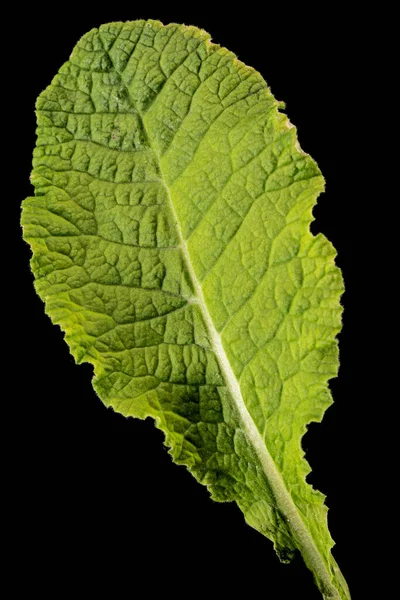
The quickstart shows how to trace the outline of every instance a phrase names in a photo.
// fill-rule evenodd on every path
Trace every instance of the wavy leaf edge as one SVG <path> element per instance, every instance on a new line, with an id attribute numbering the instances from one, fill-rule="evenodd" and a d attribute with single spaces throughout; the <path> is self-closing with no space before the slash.
<path id="1" fill-rule="evenodd" d="M 312 538 L 248 408 L 242 394 L 242 390 L 218 331 L 209 310 L 198 275 L 195 271 L 187 239 L 183 233 L 182 219 L 173 201 L 168 176 L 163 173 L 163 155 L 154 149 L 155 143 L 146 119 L 159 96 L 159 91 L 143 113 L 133 102 L 129 88 L 124 82 L 106 46 L 108 42 L 101 35 L 102 30 L 108 33 L 112 28 L 120 28 L 121 33 L 130 27 L 140 26 L 158 31 L 162 28 L 175 27 L 173 36 L 187 35 L 189 39 L 197 39 L 208 57 L 219 53 L 235 63 L 235 68 L 259 75 L 240 61 L 230 52 L 211 42 L 209 34 L 196 28 L 172 24 L 164 26 L 158 21 L 149 20 L 123 23 L 111 23 L 92 30 L 81 39 L 77 46 L 85 47 L 94 36 L 98 36 L 112 65 L 110 72 L 114 70 L 125 86 L 128 98 L 142 122 L 144 136 L 156 158 L 169 209 L 177 226 L 178 239 L 189 280 L 185 285 L 194 292 L 192 302 L 199 306 L 204 320 L 206 333 L 231 397 L 235 399 L 236 407 L 247 438 L 251 443 L 263 467 L 274 497 L 288 523 L 295 542 L 294 546 L 299 548 L 308 567 L 313 571 L 317 584 L 326 599 L 340 598 L 348 600 L 350 596 L 347 586 L 330 552 L 333 542 L 328 550 L 330 563 L 326 564 Z M 46 278 L 35 260 L 35 252 L 41 256 L 51 254 L 47 248 L 44 252 L 40 236 L 32 235 L 32 227 L 38 227 L 38 201 L 45 196 L 42 192 L 44 170 L 34 164 L 32 182 L 36 190 L 35 198 L 29 198 L 23 203 L 23 219 L 24 239 L 30 244 L 33 253 L 32 268 L 36 278 L 35 286 L 38 293 L 45 303 L 47 313 L 53 322 L 58 324 L 65 333 L 65 338 L 77 363 L 88 362 L 94 366 L 93 386 L 104 403 L 118 411 L 120 404 L 120 399 L 105 398 L 101 382 L 110 375 L 110 369 L 89 346 L 85 347 L 79 339 L 86 325 L 80 323 L 76 312 L 71 326 L 69 321 L 71 314 L 65 315 L 65 306 L 60 306 L 57 301 L 53 305 L 41 284 L 42 277 Z M 146 401 L 136 397 L 139 403 L 131 415 L 142 419 L 152 415 L 156 425 L 165 435 L 165 442 L 175 462 L 186 465 L 195 477 L 208 487 L 214 499 L 221 501 L 213 492 L 214 482 L 200 477 L 192 469 L 198 457 L 182 454 L 182 445 L 176 432 L 171 430 L 158 412 L 149 410 Z M 302 462 L 302 477 L 307 486 L 314 491 L 311 485 L 306 482 L 306 476 L 311 470 L 304 456 L 301 441 L 309 422 L 321 420 L 326 409 L 332 402 L 327 382 L 335 375 L 329 374 L 325 380 L 327 397 L 325 405 L 319 406 L 314 417 L 302 424 L 297 449 Z M 307 215 L 308 235 L 329 247 L 330 254 L 325 260 L 333 266 L 336 255 L 330 244 L 322 234 L 315 236 L 311 233 L 312 209 L 323 186 L 323 181 L 319 172 L 318 184 L 311 192 L 313 202 L 308 204 L 302 215 Z M 272 101 L 271 109 L 283 128 L 294 131 L 293 142 L 297 152 L 303 156 L 309 156 L 300 149 L 295 134 L 296 130 L 284 114 L 277 111 L 284 104 L 274 100 L 267 86 L 264 90 L 268 102 Z M 38 112 L 46 113 L 39 102 L 46 90 L 38 98 Z M 262 532 L 274 542 L 279 555 L 277 543 L 266 530 Z M 70 64 L 75 54 L 74 50 L 66 66 Z M 336 276 L 340 278 L 340 272 L 335 265 Z M 316 492 L 324 502 L 325 497 L 320 492 Z M 343 288 L 338 291 L 338 299 L 343 292 Z M 255 526 L 251 521 L 245 514 L 246 521 Z M 338 327 L 335 336 L 341 331 Z M 325 518 L 326 522 L 326 508 L 324 504 Z M 286 557 L 281 552 L 281 559 Z"/>

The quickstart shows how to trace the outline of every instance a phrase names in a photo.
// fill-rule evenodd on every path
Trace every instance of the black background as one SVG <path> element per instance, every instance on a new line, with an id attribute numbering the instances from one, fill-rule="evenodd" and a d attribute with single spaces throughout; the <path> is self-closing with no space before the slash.
<path id="1" fill-rule="evenodd" d="M 364 448 L 358 443 L 360 383 L 363 372 L 359 358 L 363 351 L 362 279 L 358 268 L 360 241 L 356 207 L 360 203 L 354 178 L 354 142 L 362 126 L 353 117 L 358 98 L 360 65 L 364 58 L 346 14 L 328 9 L 310 14 L 306 9 L 295 12 L 287 6 L 261 9 L 247 2 L 222 14 L 211 2 L 196 9 L 123 8 L 103 10 L 78 4 L 26 11 L 5 50 L 11 70 L 5 84 L 10 111 L 10 158 L 2 180 L 11 187 L 6 199 L 11 216 L 7 221 L 7 249 L 11 297 L 7 296 L 8 326 L 12 324 L 8 355 L 10 364 L 3 376 L 13 391 L 5 400 L 14 416 L 3 425 L 12 436 L 5 455 L 11 481 L 8 488 L 13 510 L 9 517 L 13 532 L 8 554 L 22 576 L 15 578 L 16 589 L 28 582 L 31 591 L 58 598 L 68 589 L 93 597 L 100 588 L 108 598 L 142 597 L 147 594 L 178 598 L 232 596 L 317 600 L 321 597 L 300 557 L 290 565 L 280 565 L 269 542 L 245 524 L 236 505 L 212 503 L 205 488 L 199 485 L 186 470 L 173 464 L 152 421 L 128 420 L 104 407 L 91 388 L 91 366 L 74 364 L 59 328 L 52 325 L 33 289 L 28 246 L 21 241 L 19 226 L 20 202 L 33 192 L 29 180 L 35 135 L 34 101 L 40 92 L 47 86 L 82 34 L 107 21 L 149 18 L 192 24 L 210 31 L 213 40 L 235 52 L 239 58 L 262 73 L 276 98 L 285 101 L 288 117 L 297 127 L 301 146 L 318 162 L 328 184 L 314 212 L 313 233 L 324 232 L 338 250 L 337 264 L 343 269 L 346 287 L 342 301 L 345 308 L 343 331 L 340 335 L 341 368 L 338 379 L 330 381 L 335 403 L 327 412 L 322 424 L 312 424 L 302 442 L 313 471 L 308 480 L 328 496 L 330 530 L 336 542 L 335 556 L 357 600 L 357 573 L 353 560 L 360 528 L 358 464 L 363 460 Z M 111 592 L 104 591 L 111 581 Z"/>

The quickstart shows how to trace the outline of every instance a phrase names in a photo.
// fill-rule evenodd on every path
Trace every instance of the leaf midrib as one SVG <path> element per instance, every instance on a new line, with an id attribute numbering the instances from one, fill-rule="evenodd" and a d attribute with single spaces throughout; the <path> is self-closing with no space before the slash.
<path id="1" fill-rule="evenodd" d="M 215 354 L 224 380 L 238 412 L 246 437 L 258 456 L 264 472 L 273 492 L 280 510 L 286 519 L 293 533 L 297 546 L 309 568 L 313 571 L 323 596 L 327 600 L 340 600 L 341 596 L 337 588 L 332 582 L 331 575 L 284 482 L 281 474 L 268 450 L 267 446 L 249 412 L 243 398 L 239 382 L 229 362 L 220 336 L 214 325 L 203 294 L 202 288 L 193 268 L 187 244 L 183 236 L 179 217 L 172 199 L 172 196 L 161 167 L 161 158 L 152 142 L 152 138 L 146 124 L 146 116 L 134 104 L 129 89 L 125 84 L 122 78 L 122 74 L 116 69 L 113 59 L 107 51 L 99 29 L 99 34 L 104 50 L 109 57 L 115 71 L 120 77 L 122 86 L 124 86 L 133 108 L 139 115 L 147 141 L 157 160 L 161 179 L 160 183 L 164 186 L 173 218 L 176 223 L 177 230 L 184 262 L 192 283 L 196 301 L 202 314 L 209 336 L 211 347 Z M 157 102 L 157 96 L 152 103 Z M 140 36 L 136 45 L 140 43 Z"/>

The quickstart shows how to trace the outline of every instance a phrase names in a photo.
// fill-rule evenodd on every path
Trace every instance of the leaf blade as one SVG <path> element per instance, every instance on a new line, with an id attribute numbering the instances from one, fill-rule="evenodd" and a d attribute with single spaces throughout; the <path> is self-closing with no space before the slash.
<path id="1" fill-rule="evenodd" d="M 32 244 L 37 291 L 45 301 L 48 314 L 66 331 L 66 338 L 77 361 L 87 360 L 95 365 L 95 388 L 102 400 L 124 414 L 142 417 L 152 415 L 165 434 L 175 462 L 186 464 L 198 479 L 208 485 L 215 500 L 236 500 L 249 523 L 272 539 L 281 558 L 289 557 L 295 548 L 299 548 L 326 598 L 349 598 L 348 591 L 336 575 L 322 495 L 304 482 L 309 469 L 299 443 L 309 420 L 319 420 L 331 400 L 326 381 L 337 372 L 336 334 L 340 328 L 341 277 L 334 263 L 334 250 L 322 235 L 314 238 L 309 231 L 312 207 L 324 183 L 316 164 L 298 148 L 295 133 L 259 74 L 239 62 L 231 52 L 210 43 L 208 34 L 196 29 L 145 21 L 103 26 L 85 35 L 50 87 L 38 98 L 39 136 L 34 162 L 33 182 L 41 195 L 24 203 L 25 238 Z"/>

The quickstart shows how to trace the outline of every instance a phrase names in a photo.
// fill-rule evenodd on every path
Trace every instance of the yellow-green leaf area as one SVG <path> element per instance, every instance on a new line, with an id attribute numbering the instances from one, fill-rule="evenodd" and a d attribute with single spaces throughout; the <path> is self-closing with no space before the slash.
<path id="1" fill-rule="evenodd" d="M 334 261 L 336 251 L 323 235 L 311 234 L 312 209 L 325 183 L 316 163 L 300 148 L 293 128 L 260 74 L 237 59 L 233 53 L 210 42 L 210 35 L 198 28 L 149 20 L 106 24 L 85 34 L 37 103 L 37 138 L 31 179 L 36 194 L 23 202 L 22 220 L 25 238 L 33 250 L 32 265 L 36 288 L 53 322 L 61 326 L 75 360 L 94 364 L 93 385 L 102 402 L 127 416 L 154 418 L 176 463 L 186 465 L 199 482 L 206 484 L 214 501 L 236 501 L 248 523 L 272 541 L 281 560 L 288 561 L 299 549 L 325 599 L 349 600 L 348 588 L 332 556 L 324 496 L 305 482 L 310 469 L 300 443 L 310 421 L 319 421 L 332 400 L 327 381 L 338 373 L 337 335 L 341 327 L 342 276 Z"/>

